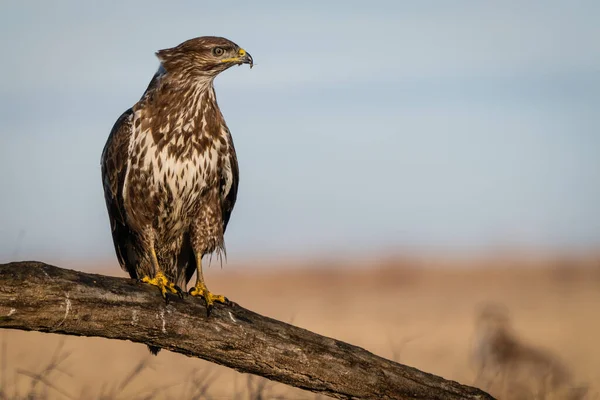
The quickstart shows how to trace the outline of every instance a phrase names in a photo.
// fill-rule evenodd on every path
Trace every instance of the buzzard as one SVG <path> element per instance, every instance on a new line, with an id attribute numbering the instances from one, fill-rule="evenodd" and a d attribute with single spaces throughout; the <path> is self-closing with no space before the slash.
<path id="1" fill-rule="evenodd" d="M 251 55 L 231 41 L 220 37 L 199 37 L 184 42 L 175 47 L 157 51 L 160 66 L 140 100 L 118 118 L 111 131 L 101 157 L 102 179 L 115 250 L 121 267 L 133 278 L 158 287 L 167 302 L 170 294 L 182 295 L 181 287 L 185 288 L 195 271 L 197 275 L 196 285 L 190 290 L 190 295 L 204 297 L 209 314 L 215 302 L 226 303 L 226 297 L 212 293 L 207 289 L 202 272 L 202 256 L 214 253 L 225 254 L 224 234 L 236 200 L 239 176 L 238 165 L 232 137 L 217 103 L 213 81 L 217 75 L 234 65 L 253 64 Z"/>

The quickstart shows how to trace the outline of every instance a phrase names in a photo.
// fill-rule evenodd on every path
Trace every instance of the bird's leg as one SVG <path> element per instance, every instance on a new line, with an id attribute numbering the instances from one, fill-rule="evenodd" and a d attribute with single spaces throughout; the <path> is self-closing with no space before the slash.
<path id="1" fill-rule="evenodd" d="M 191 288 L 189 292 L 192 296 L 196 296 L 203 297 L 206 303 L 207 311 L 207 316 L 210 316 L 210 312 L 211 312 L 215 302 L 226 304 L 228 302 L 227 298 L 222 295 L 216 295 L 210 292 L 206 286 L 203 275 L 202 268 L 202 256 L 196 256 L 197 262 L 197 280 L 195 286 Z"/>
<path id="2" fill-rule="evenodd" d="M 154 268 L 155 274 L 154 278 L 150 278 L 149 276 L 144 276 L 141 281 L 155 286 L 156 286 L 160 289 L 162 296 L 168 304 L 168 299 L 167 295 L 170 293 L 172 294 L 176 294 L 180 297 L 182 297 L 182 290 L 178 286 L 171 282 L 167 279 L 159 265 L 155 250 L 153 244 L 151 247 L 151 258 L 152 264 Z"/>

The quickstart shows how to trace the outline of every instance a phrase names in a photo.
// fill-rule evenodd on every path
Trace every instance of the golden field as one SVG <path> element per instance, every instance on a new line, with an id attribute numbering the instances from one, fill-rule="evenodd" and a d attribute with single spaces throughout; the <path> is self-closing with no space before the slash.
<path id="1" fill-rule="evenodd" d="M 515 256 L 496 256 L 439 258 L 399 257 L 349 263 L 340 261 L 277 262 L 242 265 L 230 263 L 222 269 L 214 264 L 204 272 L 209 288 L 254 311 L 364 348 L 374 353 L 465 384 L 474 384 L 478 368 L 472 357 L 477 315 L 485 304 L 501 304 L 509 311 L 512 336 L 526 347 L 550 355 L 569 371 L 568 386 L 587 386 L 586 399 L 600 399 L 600 256 L 571 257 Z M 2 331 L 0 398 L 153 399 L 171 398 L 236 399 L 316 399 L 315 395 L 249 376 L 200 360 L 164 351 L 152 358 L 144 345 L 129 342 L 15 331 Z M 567 398 L 566 391 L 541 394 L 533 389 L 524 389 L 517 394 L 507 390 L 500 373 L 488 388 L 495 396 L 509 398 Z M 117 265 L 95 265 L 93 271 L 123 276 Z M 46 368 L 53 360 L 57 362 L 45 373 Z"/>

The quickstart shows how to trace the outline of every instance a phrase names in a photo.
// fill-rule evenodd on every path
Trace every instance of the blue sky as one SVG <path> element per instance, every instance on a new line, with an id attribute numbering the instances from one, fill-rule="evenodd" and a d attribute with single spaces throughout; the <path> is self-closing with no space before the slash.
<path id="1" fill-rule="evenodd" d="M 216 79 L 220 107 L 234 136 L 241 169 L 240 195 L 226 236 L 229 258 L 294 254 L 298 256 L 327 252 L 362 253 L 398 248 L 478 250 L 496 245 L 574 249 L 600 246 L 600 3 L 594 1 L 482 1 L 296 2 L 205 2 L 17 1 L 0 3 L 0 43 L 2 50 L 0 103 L 0 262 L 15 258 L 72 259 L 111 259 L 113 252 L 101 185 L 99 157 L 114 120 L 140 97 L 158 65 L 154 52 L 200 35 L 221 35 L 234 41 L 254 55 L 256 68 L 231 68 Z"/>

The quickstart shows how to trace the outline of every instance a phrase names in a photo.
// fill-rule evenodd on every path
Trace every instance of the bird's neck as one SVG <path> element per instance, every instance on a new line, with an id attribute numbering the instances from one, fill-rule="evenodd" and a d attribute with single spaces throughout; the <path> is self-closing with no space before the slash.
<path id="1" fill-rule="evenodd" d="M 151 134 L 156 144 L 168 142 L 176 139 L 181 135 L 184 141 L 210 132 L 213 135 L 220 134 L 224 122 L 223 117 L 218 107 L 212 78 L 191 80 L 167 74 L 159 75 L 161 71 L 159 70 L 141 100 L 134 106 L 135 118 L 139 118 L 141 131 Z"/>
<path id="2" fill-rule="evenodd" d="M 192 108 L 198 104 L 195 100 L 206 97 L 216 102 L 216 98 L 213 84 L 214 80 L 214 76 L 191 76 L 168 72 L 161 66 L 154 76 L 142 98 L 139 102 L 140 106 L 150 106 L 158 102 L 161 103 L 167 101 L 177 100 L 179 108 Z"/>

